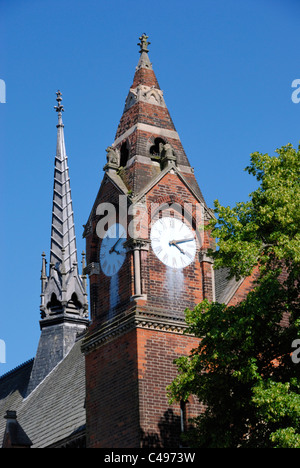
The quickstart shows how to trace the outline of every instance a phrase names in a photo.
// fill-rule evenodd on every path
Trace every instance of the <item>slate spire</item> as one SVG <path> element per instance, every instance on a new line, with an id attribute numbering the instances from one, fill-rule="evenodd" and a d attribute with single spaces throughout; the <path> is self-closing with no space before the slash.
<path id="1" fill-rule="evenodd" d="M 63 107 L 61 103 L 62 99 L 61 91 L 57 91 L 57 104 L 55 108 L 58 114 L 56 154 L 55 159 L 52 218 L 51 227 L 50 264 L 48 272 L 45 252 L 42 255 L 41 284 L 41 302 L 40 306 L 41 316 L 40 324 L 41 334 L 36 356 L 34 362 L 27 393 L 28 395 L 69 352 L 76 340 L 77 336 L 85 331 L 88 324 L 88 306 L 85 273 L 79 274 L 78 268 L 76 242 L 69 173 L 64 137 L 64 126 L 62 120 Z"/>
<path id="2" fill-rule="evenodd" d="M 58 104 L 55 108 L 58 114 L 57 135 L 57 141 L 55 161 L 53 196 L 52 221 L 51 234 L 50 263 L 59 268 L 62 262 L 62 249 L 64 249 L 64 259 L 66 271 L 69 272 L 75 262 L 77 265 L 77 256 L 75 232 L 70 183 L 69 172 L 64 136 L 64 127 L 62 119 L 62 113 L 64 109 L 61 103 L 62 99 L 62 94 L 58 90 L 56 99 Z"/>

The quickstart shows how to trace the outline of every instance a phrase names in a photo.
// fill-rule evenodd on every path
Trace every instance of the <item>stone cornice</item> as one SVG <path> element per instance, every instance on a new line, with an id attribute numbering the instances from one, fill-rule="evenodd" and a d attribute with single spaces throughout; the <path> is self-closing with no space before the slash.
<path id="1" fill-rule="evenodd" d="M 87 335 L 83 341 L 81 349 L 84 354 L 87 354 L 93 350 L 113 340 L 118 336 L 122 335 L 127 332 L 138 328 L 149 329 L 171 333 L 179 334 L 183 334 L 188 327 L 184 319 L 185 318 L 176 318 L 162 314 L 158 312 L 152 311 L 152 313 L 139 311 L 132 311 L 129 315 L 119 316 L 112 320 L 103 324 L 100 328 L 90 335 L 89 335 L 87 331 Z"/>
<path id="2" fill-rule="evenodd" d="M 51 316 L 40 320 L 40 328 L 43 329 L 43 328 L 55 325 L 61 324 L 65 324 L 88 327 L 89 321 L 88 317 L 84 317 L 74 314 L 63 313 L 57 315 Z"/>

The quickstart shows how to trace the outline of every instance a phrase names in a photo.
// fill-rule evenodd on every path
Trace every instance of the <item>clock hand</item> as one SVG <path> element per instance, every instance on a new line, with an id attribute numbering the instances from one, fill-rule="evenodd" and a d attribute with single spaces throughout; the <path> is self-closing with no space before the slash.
<path id="1" fill-rule="evenodd" d="M 169 244 L 173 244 L 171 245 L 185 242 L 193 241 L 195 239 L 193 238 L 188 238 L 184 239 L 170 241 L 172 242 Z"/>
<path id="2" fill-rule="evenodd" d="M 110 250 L 109 253 L 111 254 L 112 252 L 116 252 L 114 253 L 120 254 L 120 252 L 115 250 L 115 248 L 118 243 L 121 239 L 120 237 Z"/>
<path id="3" fill-rule="evenodd" d="M 176 241 L 170 241 L 169 244 L 171 246 L 173 245 L 178 248 L 178 249 L 181 253 L 185 254 L 185 252 L 177 245 Z"/>

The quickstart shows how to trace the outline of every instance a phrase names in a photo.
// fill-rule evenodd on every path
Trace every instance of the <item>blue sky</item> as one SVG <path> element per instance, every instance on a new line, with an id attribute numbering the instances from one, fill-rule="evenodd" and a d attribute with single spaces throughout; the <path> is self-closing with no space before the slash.
<path id="1" fill-rule="evenodd" d="M 247 200 L 249 193 L 256 187 L 255 180 L 243 171 L 253 151 L 274 154 L 275 149 L 289 143 L 298 146 L 300 139 L 300 105 L 292 102 L 292 81 L 300 78 L 299 56 L 300 44 L 299 26 L 300 4 L 298 0 L 163 0 L 140 1 L 134 0 L 0 0 L 0 78 L 6 83 L 6 103 L 0 103 L 1 211 L 1 278 L 0 339 L 6 343 L 6 364 L 0 363 L 0 375 L 29 359 L 35 355 L 40 334 L 39 323 L 41 254 L 44 250 L 49 259 L 51 211 L 57 116 L 53 108 L 58 88 L 63 93 L 65 136 L 70 172 L 78 251 L 85 249 L 82 233 L 101 181 L 106 157 L 105 148 L 112 143 L 139 57 L 137 44 L 140 34 L 147 32 L 150 42 L 150 58 L 173 120 L 207 202 L 211 207 L 217 198 L 224 206 Z"/>

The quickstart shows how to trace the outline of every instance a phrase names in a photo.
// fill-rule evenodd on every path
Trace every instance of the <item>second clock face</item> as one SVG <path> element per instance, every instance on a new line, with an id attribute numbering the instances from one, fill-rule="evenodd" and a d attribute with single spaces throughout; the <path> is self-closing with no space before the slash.
<path id="1" fill-rule="evenodd" d="M 163 217 L 156 221 L 151 230 L 151 246 L 156 256 L 166 265 L 173 268 L 184 268 L 194 261 L 196 250 L 196 244 L 194 232 L 184 223 L 179 219 L 168 217 Z"/>
<path id="2" fill-rule="evenodd" d="M 124 263 L 126 252 L 124 245 L 124 243 L 126 240 L 126 231 L 124 227 L 120 224 L 116 223 L 111 226 L 107 231 L 104 238 L 103 238 L 100 250 L 100 264 L 102 270 L 106 276 L 112 276 L 116 274 Z"/>

